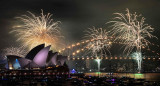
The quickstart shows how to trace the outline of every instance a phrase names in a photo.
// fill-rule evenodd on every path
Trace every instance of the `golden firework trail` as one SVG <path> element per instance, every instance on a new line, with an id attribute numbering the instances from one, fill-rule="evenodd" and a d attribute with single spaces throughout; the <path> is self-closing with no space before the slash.
<path id="1" fill-rule="evenodd" d="M 138 68 L 139 72 L 141 69 L 142 53 L 141 49 L 144 47 L 148 47 L 149 48 L 150 41 L 146 38 L 151 38 L 156 37 L 151 34 L 154 30 L 155 29 L 150 26 L 151 25 L 145 24 L 145 18 L 140 15 L 137 15 L 136 12 L 133 14 L 129 12 L 129 9 L 126 9 L 126 14 L 120 13 L 115 13 L 113 14 L 117 15 L 114 19 L 113 21 L 107 22 L 112 24 L 112 30 L 109 32 L 113 35 L 116 36 L 114 41 L 118 41 L 124 44 L 125 44 L 124 47 L 124 52 L 128 53 L 127 54 L 127 57 L 133 50 L 134 48 L 136 51 L 133 56 L 136 56 L 138 64 Z"/>
<path id="2" fill-rule="evenodd" d="M 17 19 L 19 19 L 22 23 L 18 25 L 14 26 L 13 30 L 10 32 L 12 33 L 14 32 L 18 38 L 17 41 L 18 41 L 22 42 L 22 46 L 29 47 L 29 49 L 31 49 L 36 46 L 40 44 L 44 44 L 43 43 L 47 46 L 48 45 L 52 45 L 52 49 L 56 50 L 62 47 L 59 46 L 62 46 L 62 41 L 60 40 L 64 38 L 61 34 L 59 24 L 60 22 L 58 21 L 54 22 L 52 18 L 51 20 L 52 14 L 49 13 L 45 15 L 44 13 L 43 15 L 43 9 L 40 16 L 37 16 L 30 12 L 27 13 L 29 13 L 29 17 L 28 15 L 22 15 L 21 17 L 17 17 Z"/>
<path id="3" fill-rule="evenodd" d="M 3 51 L 3 55 L 5 56 L 9 55 L 13 55 L 22 57 L 26 57 L 25 56 L 27 52 L 24 48 L 25 47 L 7 47 L 9 48 L 5 48 Z"/>
<path id="4" fill-rule="evenodd" d="M 93 54 L 93 56 L 97 56 L 95 57 L 99 56 L 103 56 L 101 55 L 105 53 L 104 52 L 108 51 L 109 53 L 109 48 L 110 48 L 112 43 L 108 37 L 108 32 L 105 30 L 104 30 L 101 28 L 96 29 L 94 26 L 93 28 L 89 28 L 86 32 L 85 37 L 84 35 L 84 40 L 92 40 L 88 42 L 85 47 L 87 50 Z M 100 54 L 100 55 L 97 54 L 101 53 Z"/>

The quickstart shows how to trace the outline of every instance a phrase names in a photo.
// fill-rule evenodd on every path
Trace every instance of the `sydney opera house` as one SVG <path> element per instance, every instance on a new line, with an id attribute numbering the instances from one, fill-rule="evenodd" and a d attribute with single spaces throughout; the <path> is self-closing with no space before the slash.
<path id="1" fill-rule="evenodd" d="M 29 69 L 43 69 L 49 67 L 53 67 L 62 66 L 64 65 L 66 60 L 67 60 L 67 56 L 58 55 L 58 52 L 54 52 L 54 54 L 51 50 L 50 52 L 50 47 L 52 46 L 47 46 L 46 48 L 44 44 L 40 44 L 42 45 L 39 45 L 32 49 L 25 57 L 21 57 L 13 55 L 9 55 L 7 56 L 7 60 L 8 66 L 7 64 L 7 69 L 14 70 Z"/>

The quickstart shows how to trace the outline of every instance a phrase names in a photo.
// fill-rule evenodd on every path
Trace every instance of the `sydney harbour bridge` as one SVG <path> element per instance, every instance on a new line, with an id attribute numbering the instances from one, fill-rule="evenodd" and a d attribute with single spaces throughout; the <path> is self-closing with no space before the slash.
<path id="1" fill-rule="evenodd" d="M 100 52 L 99 56 L 95 56 L 90 52 L 92 51 L 88 51 L 88 47 L 84 45 L 90 42 L 95 41 L 93 40 L 86 40 L 84 41 L 72 44 L 67 47 L 62 49 L 63 50 L 59 50 L 59 54 L 60 53 L 65 55 L 69 57 L 68 58 L 67 64 L 69 65 L 70 69 L 74 69 L 78 72 L 76 73 L 94 72 L 121 72 L 136 73 L 138 72 L 137 65 L 138 67 L 137 61 L 135 56 L 130 55 L 126 56 L 127 55 L 123 54 L 122 50 L 118 51 L 117 45 L 118 46 L 123 46 L 124 44 L 120 42 L 108 42 L 108 44 L 112 44 L 113 49 L 108 53 L 107 53 L 104 51 Z M 148 48 L 142 47 L 142 51 L 144 55 L 142 59 L 142 68 L 141 72 L 145 73 L 152 72 L 160 72 L 160 62 L 159 51 L 158 52 L 159 47 L 160 46 L 153 43 L 149 45 L 153 47 L 152 48 Z M 115 37 L 110 37 L 110 41 L 111 40 Z M 105 40 L 103 39 L 96 39 L 99 40 Z M 114 53 L 113 55 L 110 53 Z M 117 51 L 114 50 L 117 49 Z"/>

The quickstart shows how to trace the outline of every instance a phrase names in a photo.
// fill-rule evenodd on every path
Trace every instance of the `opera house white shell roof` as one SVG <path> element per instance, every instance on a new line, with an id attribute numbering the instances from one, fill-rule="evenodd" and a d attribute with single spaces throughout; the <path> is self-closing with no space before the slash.
<path id="1" fill-rule="evenodd" d="M 16 56 L 7 56 L 9 68 L 13 67 L 11 68 L 14 69 L 22 69 L 27 67 L 28 69 L 28 67 L 32 68 L 39 67 L 39 68 L 47 66 L 61 65 L 62 66 L 67 59 L 67 56 L 58 55 L 57 51 L 56 53 L 50 53 L 53 55 L 49 55 L 49 51 L 51 46 L 44 47 L 44 44 L 40 44 L 42 45 L 39 45 L 34 48 L 27 54 L 25 58 L 20 57 Z M 15 65 L 16 63 L 17 65 L 17 66 Z M 59 63 L 61 64 L 56 64 Z M 47 60 L 48 58 L 48 62 Z"/>

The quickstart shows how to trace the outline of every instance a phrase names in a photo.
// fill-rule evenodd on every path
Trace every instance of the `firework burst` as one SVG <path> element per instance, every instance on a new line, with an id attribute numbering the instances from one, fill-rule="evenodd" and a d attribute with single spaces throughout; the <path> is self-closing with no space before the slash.
<path id="1" fill-rule="evenodd" d="M 85 37 L 84 35 L 85 40 L 91 40 L 90 43 L 89 41 L 85 47 L 88 51 L 90 51 L 93 55 L 97 57 L 99 53 L 102 54 L 98 56 L 103 56 L 101 55 L 107 51 L 109 52 L 109 48 L 111 47 L 111 43 L 109 39 L 108 38 L 108 34 L 106 30 L 104 30 L 101 28 L 96 29 L 94 26 L 93 28 L 89 28 L 86 32 Z"/>
<path id="2" fill-rule="evenodd" d="M 19 38 L 18 39 L 17 41 L 21 41 L 23 45 L 23 46 L 28 47 L 29 45 L 29 49 L 31 49 L 36 46 L 40 44 L 41 44 L 45 43 L 46 47 L 48 45 L 52 45 L 53 50 L 54 49 L 58 49 L 59 48 L 59 44 L 61 44 L 60 39 L 64 38 L 63 37 L 60 32 L 60 30 L 59 26 L 58 26 L 60 22 L 59 21 L 55 22 L 51 18 L 52 14 L 49 13 L 46 15 L 43 14 L 43 12 L 42 10 L 41 16 L 37 16 L 30 12 L 28 12 L 30 15 L 31 16 L 23 15 L 21 17 L 17 17 L 22 23 L 22 24 L 15 26 L 14 27 L 12 31 L 11 30 L 11 34 L 13 32 L 17 34 L 15 35 Z"/>
<path id="3" fill-rule="evenodd" d="M 138 68 L 139 72 L 141 69 L 142 57 L 142 53 L 140 52 L 135 52 L 130 55 L 135 58 L 137 60 Z"/>
<path id="4" fill-rule="evenodd" d="M 5 56 L 10 55 L 14 55 L 22 57 L 25 57 L 26 53 L 27 53 L 25 49 L 22 47 L 10 47 L 3 50 L 3 55 Z"/>
<path id="5" fill-rule="evenodd" d="M 145 24 L 145 18 L 140 15 L 137 15 L 136 12 L 133 14 L 132 15 L 129 11 L 129 9 L 126 9 L 127 14 L 117 13 L 113 13 L 117 15 L 119 15 L 113 19 L 116 19 L 113 21 L 108 22 L 108 23 L 112 23 L 114 25 L 110 26 L 112 27 L 112 30 L 110 31 L 112 35 L 116 36 L 116 39 L 113 41 L 119 41 L 124 44 L 124 52 L 128 52 L 127 53 L 128 56 L 135 48 L 136 52 L 141 53 L 142 46 L 143 47 L 148 47 L 149 49 L 148 44 L 150 44 L 149 40 L 145 39 L 148 38 L 156 37 L 151 34 L 151 32 L 155 31 L 153 30 L 155 29 L 150 26 L 151 25 Z M 139 59 L 137 59 L 138 63 L 142 58 L 142 55 L 138 54 L 137 54 Z M 140 70 L 141 66 L 139 62 L 138 66 L 139 71 Z"/>
<path id="6" fill-rule="evenodd" d="M 108 22 L 108 23 L 112 23 L 114 24 L 110 27 L 112 27 L 111 34 L 116 36 L 116 39 L 113 41 L 119 41 L 123 43 L 124 45 L 125 43 L 125 48 L 124 52 L 129 51 L 127 52 L 128 54 L 134 49 L 132 48 L 136 48 L 136 51 L 141 52 L 142 45 L 143 47 L 147 47 L 149 46 L 147 45 L 151 43 L 145 38 L 150 37 L 148 38 L 155 37 L 150 33 L 154 31 L 154 27 L 153 29 L 150 25 L 144 23 L 145 18 L 143 17 L 140 16 L 142 15 L 137 15 L 136 12 L 133 14 L 132 15 L 129 11 L 129 9 L 126 9 L 127 14 L 117 13 L 113 13 L 119 16 L 117 17 L 113 18 L 117 20 L 113 21 Z"/>

